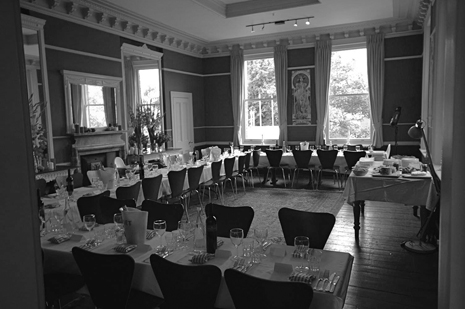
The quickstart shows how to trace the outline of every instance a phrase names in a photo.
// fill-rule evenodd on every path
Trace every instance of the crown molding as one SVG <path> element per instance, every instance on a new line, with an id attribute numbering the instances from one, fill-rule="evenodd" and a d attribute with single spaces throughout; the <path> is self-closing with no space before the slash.
<path id="1" fill-rule="evenodd" d="M 425 20 L 431 5 L 432 5 L 432 1 L 430 0 L 421 0 L 419 5 L 418 14 L 416 18 L 416 23 L 417 21 L 418 26 L 423 27 Z"/>
<path id="2" fill-rule="evenodd" d="M 105 0 L 20 0 L 20 7 L 47 15 L 124 37 L 164 49 L 200 58 L 228 56 L 233 45 L 238 44 L 245 50 L 256 50 L 271 48 L 279 44 L 285 44 L 291 49 L 312 46 L 319 39 L 343 40 L 348 39 L 360 39 L 369 34 L 381 32 L 389 36 L 411 35 L 422 31 L 417 20 L 393 18 L 374 21 L 300 30 L 270 35 L 257 36 L 210 42 L 205 41 L 137 14 L 125 11 L 119 7 Z M 191 0 L 196 2 L 213 3 L 219 4 L 214 0 Z M 422 2 L 429 4 L 431 0 L 423 0 Z M 420 4 L 419 15 L 424 7 Z"/>

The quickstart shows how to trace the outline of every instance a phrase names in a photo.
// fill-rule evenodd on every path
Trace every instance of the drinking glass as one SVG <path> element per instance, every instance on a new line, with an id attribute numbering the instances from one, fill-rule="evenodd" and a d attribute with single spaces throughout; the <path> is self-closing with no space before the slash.
<path id="1" fill-rule="evenodd" d="M 244 235 L 243 229 L 239 228 L 234 228 L 230 230 L 230 239 L 232 243 L 236 248 L 236 255 L 231 258 L 235 261 L 239 259 L 239 255 L 238 248 L 242 243 Z"/>
<path id="2" fill-rule="evenodd" d="M 53 216 L 55 220 L 55 224 L 54 233 L 59 234 L 63 232 L 64 232 L 63 225 L 64 218 L 64 214 L 62 210 L 59 208 L 53 210 Z"/>
<path id="3" fill-rule="evenodd" d="M 189 246 L 186 245 L 186 240 L 191 229 L 191 223 L 186 220 L 182 220 L 178 222 L 178 228 L 180 235 L 181 239 L 181 243 L 179 247 L 181 249 L 185 249 Z"/>
<path id="4" fill-rule="evenodd" d="M 83 217 L 83 221 L 85 228 L 89 231 L 91 231 L 94 227 L 96 223 L 96 219 L 94 214 L 89 214 L 91 215 L 84 215 Z"/>
<path id="5" fill-rule="evenodd" d="M 320 270 L 320 266 L 321 258 L 323 251 L 319 249 L 317 249 L 309 248 L 307 252 L 308 268 L 308 272 L 312 272 L 317 274 Z"/>
<path id="6" fill-rule="evenodd" d="M 360 146 L 356 146 L 356 151 L 360 151 Z"/>
<path id="7" fill-rule="evenodd" d="M 166 230 L 166 221 L 164 220 L 155 220 L 153 224 L 153 230 L 155 231 L 156 235 L 157 238 L 158 236 L 160 240 L 160 244 L 156 247 L 159 248 L 163 247 L 163 242 L 162 237 L 164 234 Z"/>
<path id="8" fill-rule="evenodd" d="M 116 243 L 119 244 L 120 244 L 124 243 L 124 223 L 123 218 L 121 213 L 115 213 L 113 218 L 115 225 L 115 231 Z"/>
<path id="9" fill-rule="evenodd" d="M 309 247 L 309 238 L 305 236 L 298 236 L 294 238 L 294 244 L 296 253 L 299 255 L 300 259 L 303 259 Z M 300 265 L 296 266 L 295 269 L 296 272 L 304 272 L 308 271 L 308 267 L 302 262 L 301 261 Z"/>
<path id="10" fill-rule="evenodd" d="M 263 244 L 266 239 L 268 235 L 268 232 L 267 228 L 255 228 L 254 231 L 254 235 L 257 240 L 257 241 L 259 244 L 260 252 L 261 250 L 260 254 L 262 257 L 266 257 L 265 253 L 263 249 Z"/>

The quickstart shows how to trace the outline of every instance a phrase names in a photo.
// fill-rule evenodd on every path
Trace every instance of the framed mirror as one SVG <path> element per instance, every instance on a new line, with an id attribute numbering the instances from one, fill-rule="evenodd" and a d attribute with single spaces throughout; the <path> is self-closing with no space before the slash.
<path id="1" fill-rule="evenodd" d="M 54 151 L 52 127 L 48 81 L 43 28 L 45 24 L 44 20 L 21 14 L 22 24 L 22 29 L 26 70 L 27 87 L 29 100 L 32 136 L 33 141 L 34 161 L 37 171 L 42 171 L 47 168 L 47 162 L 54 161 Z"/>
<path id="2" fill-rule="evenodd" d="M 84 131 L 76 132 L 76 127 L 83 128 L 92 129 L 92 131 L 104 131 L 111 127 L 116 127 L 122 124 L 121 109 L 121 84 L 122 78 L 95 74 L 64 70 L 63 73 L 65 93 L 67 129 L 67 134 L 85 133 Z"/>
<path id="3" fill-rule="evenodd" d="M 150 107 L 155 114 L 164 115 L 163 105 L 162 88 L 161 59 L 163 54 L 150 49 L 145 45 L 140 47 L 125 43 L 121 46 L 124 82 L 124 96 L 126 112 L 126 117 L 129 117 L 129 112 L 135 110 L 136 105 L 141 105 L 144 107 Z M 157 131 L 164 131 L 164 124 L 162 120 Z"/>

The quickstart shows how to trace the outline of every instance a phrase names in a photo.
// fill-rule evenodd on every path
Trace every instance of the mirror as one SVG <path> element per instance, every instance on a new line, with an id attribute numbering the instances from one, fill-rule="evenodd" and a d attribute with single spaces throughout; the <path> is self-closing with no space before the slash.
<path id="1" fill-rule="evenodd" d="M 124 81 L 125 86 L 124 88 L 125 108 L 127 108 L 126 114 L 129 120 L 129 112 L 135 110 L 136 105 L 141 105 L 144 107 L 149 107 L 155 114 L 164 115 L 163 111 L 162 88 L 161 59 L 163 54 L 150 49 L 145 45 L 140 47 L 124 43 L 121 48 L 122 52 Z M 161 121 L 157 131 L 163 131 L 163 121 Z"/>
<path id="2" fill-rule="evenodd" d="M 122 78 L 64 70 L 63 72 L 65 92 L 67 128 L 67 133 L 72 134 L 85 133 L 84 130 L 76 132 L 76 124 L 81 128 L 86 128 L 93 131 L 105 131 L 122 124 L 120 97 L 121 97 L 120 88 Z"/>
<path id="3" fill-rule="evenodd" d="M 26 68 L 26 75 L 31 121 L 31 132 L 33 141 L 34 161 L 37 172 L 45 170 L 49 167 L 48 162 L 54 161 L 54 151 L 50 105 L 50 101 L 48 89 L 48 80 L 44 41 L 43 28 L 45 24 L 44 20 L 26 15 L 21 15 L 22 23 L 22 29 Z"/>

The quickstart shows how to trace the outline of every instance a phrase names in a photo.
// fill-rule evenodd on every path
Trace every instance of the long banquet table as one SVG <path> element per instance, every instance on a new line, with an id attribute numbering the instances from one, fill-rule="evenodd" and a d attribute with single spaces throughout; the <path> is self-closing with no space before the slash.
<path id="1" fill-rule="evenodd" d="M 296 165 L 292 152 L 284 152 L 281 161 L 282 166 L 283 165 L 290 165 L 288 166 L 293 167 Z M 334 165 L 338 165 L 340 168 L 342 173 L 344 170 L 345 166 L 347 166 L 343 153 L 343 151 L 338 151 L 338 154 Z M 259 166 L 260 168 L 269 166 L 269 163 L 265 152 L 261 152 L 260 155 Z M 311 159 L 309 165 L 313 165 L 317 166 L 321 164 L 320 163 L 316 150 L 314 151 L 313 151 Z"/>
<path id="2" fill-rule="evenodd" d="M 436 189 L 429 173 L 424 177 L 413 177 L 409 175 L 374 177 L 374 168 L 378 167 L 384 163 L 375 161 L 365 176 L 355 176 L 352 171 L 347 181 L 343 195 L 346 199 L 348 204 L 353 205 L 355 238 L 358 242 L 359 237 L 360 223 L 360 212 L 365 200 L 386 202 L 399 203 L 407 205 L 425 206 L 428 210 L 432 210 L 438 200 Z"/>
<path id="3" fill-rule="evenodd" d="M 353 263 L 353 256 L 347 253 L 330 251 L 323 251 L 320 267 L 320 277 L 326 269 L 331 273 L 335 273 L 341 277 L 333 293 L 327 292 L 314 291 L 314 296 L 310 308 L 330 308 L 339 309 L 343 308 L 346 296 Z M 262 278 L 280 281 L 288 281 L 289 272 L 274 272 L 275 263 L 283 263 L 295 266 L 301 263 L 300 259 L 291 257 L 295 247 L 274 244 L 266 250 L 267 256 L 260 264 L 255 264 L 246 273 Z M 51 235 L 43 236 L 41 240 L 45 256 L 45 272 L 58 271 L 69 273 L 80 273 L 72 255 L 71 249 L 84 243 L 85 239 L 78 242 L 71 240 L 58 244 L 53 244 L 47 240 Z M 135 272 L 133 280 L 133 287 L 162 298 L 161 291 L 151 268 L 149 260 L 150 255 L 156 251 L 136 250 L 127 254 L 133 257 L 136 263 Z M 219 308 L 235 308 L 226 284 L 223 277 L 219 290 L 215 306 Z M 185 250 L 177 250 L 171 255 L 166 258 L 173 262 L 183 264 L 190 264 L 190 249 Z M 104 254 L 119 254 L 114 252 L 115 240 L 111 238 L 106 240 L 99 246 L 92 251 Z M 217 257 L 206 263 L 218 266 L 224 274 L 225 269 L 232 267 L 233 261 L 228 257 Z M 220 249 L 234 254 L 235 250 L 229 239 L 223 238 L 224 244 Z M 152 249 L 161 243 L 158 237 L 145 241 Z M 286 253 L 284 257 L 273 256 L 270 252 L 282 247 Z M 88 238 L 90 232 L 83 232 L 74 232 Z"/>

